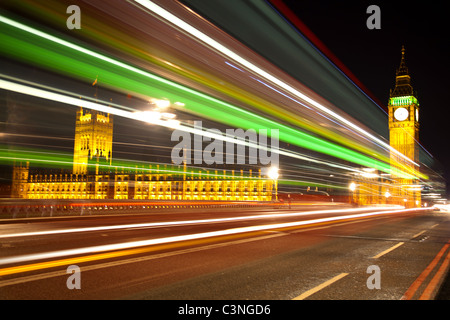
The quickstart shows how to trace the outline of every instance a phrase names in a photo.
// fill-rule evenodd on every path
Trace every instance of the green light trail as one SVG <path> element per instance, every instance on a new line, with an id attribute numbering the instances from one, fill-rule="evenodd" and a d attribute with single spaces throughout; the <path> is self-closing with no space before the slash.
<path id="1" fill-rule="evenodd" d="M 178 176 L 181 181 L 183 175 L 196 180 L 206 180 L 210 179 L 221 180 L 233 180 L 238 177 L 241 180 L 265 180 L 268 178 L 263 175 L 255 175 L 249 176 L 248 173 L 242 176 L 238 173 L 233 173 L 232 170 L 208 170 L 196 167 L 187 167 L 185 172 L 183 166 L 168 165 L 159 163 L 121 159 L 117 159 L 112 161 L 111 165 L 91 162 L 86 165 L 93 170 L 98 166 L 104 171 L 112 172 L 117 170 L 117 172 L 127 174 L 131 173 L 136 174 L 170 175 Z M 12 150 L 5 146 L 0 145 L 0 164 L 13 165 L 24 165 L 28 162 L 32 163 L 33 167 L 53 168 L 71 170 L 73 166 L 73 158 L 72 154 L 60 152 L 51 152 L 43 150 L 24 148 L 17 148 Z M 322 188 L 345 189 L 348 187 L 312 181 L 301 181 L 289 179 L 276 179 L 280 185 L 313 186 Z M 55 177 L 59 175 L 54 173 Z"/>
<path id="2" fill-rule="evenodd" d="M 182 176 L 183 175 L 196 177 L 197 180 L 200 177 L 207 178 L 225 178 L 230 179 L 235 178 L 239 175 L 233 175 L 232 170 L 207 170 L 203 168 L 193 167 L 187 167 L 185 172 L 182 165 L 170 165 L 152 162 L 145 162 L 133 160 L 119 159 L 113 159 L 111 164 L 107 163 L 88 162 L 87 166 L 92 169 L 95 169 L 97 165 L 104 171 L 115 171 L 129 173 L 158 174 L 166 174 Z M 73 166 L 73 155 L 68 153 L 58 152 L 51 152 L 42 150 L 27 148 L 20 148 L 10 149 L 10 147 L 0 145 L 0 164 L 13 165 L 14 163 L 23 165 L 27 162 L 31 162 L 33 167 L 53 168 L 71 170 Z M 251 177 L 247 175 L 239 179 L 250 180 L 267 179 L 264 176 L 258 177 L 254 175 Z"/>
<path id="3" fill-rule="evenodd" d="M 1 27 L 0 40 L 2 44 L 0 52 L 12 58 L 43 67 L 59 73 L 85 81 L 92 81 L 96 75 L 100 75 L 102 83 L 108 87 L 128 93 L 132 92 L 148 97 L 167 98 L 173 101 L 179 101 L 185 104 L 184 109 L 193 114 L 211 119 L 235 127 L 246 129 L 279 129 L 279 138 L 283 141 L 304 148 L 312 150 L 364 166 L 374 168 L 390 174 L 391 169 L 389 164 L 371 158 L 354 151 L 313 136 L 285 125 L 237 107 L 228 103 L 150 73 L 80 46 L 47 34 L 4 17 L 0 16 Z M 404 173 L 405 178 L 413 178 L 409 173 Z"/>

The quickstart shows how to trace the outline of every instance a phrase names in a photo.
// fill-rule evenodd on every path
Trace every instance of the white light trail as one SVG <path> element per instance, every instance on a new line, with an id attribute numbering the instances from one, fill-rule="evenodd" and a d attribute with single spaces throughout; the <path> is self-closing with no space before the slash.
<path id="1" fill-rule="evenodd" d="M 33 84 L 34 86 L 21 84 L 6 80 L 0 78 L 0 88 L 36 97 L 66 104 L 81 107 L 115 115 L 157 125 L 163 126 L 168 128 L 180 130 L 194 134 L 203 136 L 245 146 L 278 153 L 278 154 L 297 159 L 304 160 L 333 167 L 356 172 L 360 172 L 360 170 L 347 166 L 329 162 L 317 159 L 294 152 L 281 149 L 274 149 L 247 141 L 233 138 L 203 130 L 194 128 L 189 126 L 181 125 L 179 121 L 173 119 L 165 120 L 158 119 L 154 117 L 150 120 L 147 116 L 143 116 L 144 112 L 131 112 L 124 110 L 117 108 L 86 100 L 75 98 L 75 94 L 72 96 L 37 88 L 38 84 Z"/>
<path id="2" fill-rule="evenodd" d="M 67 47 L 128 70 L 149 78 L 183 90 L 189 92 L 211 99 L 211 98 L 201 93 L 196 92 L 189 88 L 181 86 L 166 79 L 157 76 L 122 62 L 69 42 L 53 36 L 0 15 L 0 22 L 7 24 L 53 42 Z M 166 121 L 164 122 L 154 121 L 153 124 L 161 125 L 166 127 L 180 129 L 184 131 L 209 137 L 216 136 L 212 138 L 224 141 L 228 141 L 226 137 L 212 134 L 212 133 L 188 127 L 181 128 L 179 121 Z M 294 152 L 287 152 L 280 150 L 272 150 L 259 145 L 254 145 L 247 142 L 234 139 L 235 140 L 229 142 L 266 150 L 302 160 L 307 160 L 319 163 L 324 162 L 314 160 Z M 95 109 L 95 103 L 91 102 L 82 103 L 84 107 L 121 116 L 126 115 L 125 111 L 117 109 L 121 115 L 112 111 L 107 106 L 101 105 L 100 109 Z M 80 103 L 74 103 L 75 98 L 69 97 L 65 103 L 76 105 L 80 105 Z M 348 169 L 343 166 L 334 164 L 324 163 L 324 164 L 345 169 Z M 164 12 L 182 22 L 182 21 L 163 9 L 159 8 Z M 57 97 L 58 93 L 50 92 L 49 95 L 53 97 Z M 49 98 L 52 100 L 62 102 L 60 94 L 58 99 Z M 28 95 L 28 91 L 17 91 Z M 236 55 L 240 60 L 247 61 L 241 57 Z M 127 118 L 139 120 L 132 116 Z M 40 89 L 32 88 L 33 92 Z M 205 39 L 211 39 L 204 34 Z M 399 154 L 400 157 L 406 157 L 402 154 Z M 185 24 L 195 30 L 196 29 L 187 24 Z M 359 171 L 354 169 L 350 169 L 352 171 Z M 246 62 L 252 66 L 251 62 Z M 197 30 L 201 36 L 202 33 Z M 260 71 L 264 74 L 263 70 Z M 7 89 L 13 91 L 13 89 Z M 31 94 L 37 96 L 39 95 Z"/>
<path id="3" fill-rule="evenodd" d="M 338 209 L 330 210 L 324 210 L 306 211 L 290 213 L 264 214 L 249 216 L 243 216 L 228 218 L 216 218 L 210 219 L 190 220 L 166 222 L 162 222 L 144 223 L 94 227 L 77 228 L 53 230 L 40 231 L 6 234 L 1 234 L 0 238 L 7 238 L 32 236 L 49 235 L 81 232 L 100 231 L 135 228 L 152 228 L 172 226 L 181 226 L 194 224 L 217 223 L 230 222 L 244 220 L 249 220 L 271 218 L 296 217 L 296 216 L 313 215 L 336 213 L 334 214 L 365 211 L 376 208 L 366 207 L 364 208 Z M 397 208 L 392 206 L 383 208 L 376 207 L 377 210 L 391 210 Z"/>
<path id="4" fill-rule="evenodd" d="M 185 91 L 195 93 L 203 96 L 203 94 L 195 92 L 191 89 L 182 86 L 127 64 L 61 39 L 53 36 L 0 15 L 0 22 L 7 24 L 53 42 L 67 47 L 128 70 L 144 76 L 181 89 Z M 186 27 L 200 39 L 205 42 L 211 41 L 215 47 L 219 46 L 219 48 L 224 47 L 225 51 L 231 53 L 234 58 L 238 63 L 242 60 L 244 64 L 256 69 L 257 73 L 270 79 L 275 80 L 275 83 L 280 83 L 298 92 L 300 98 L 304 95 L 293 88 L 270 75 L 221 45 L 191 26 L 155 4 L 149 1 L 146 2 L 142 0 L 145 3 L 153 4 L 159 13 L 163 16 L 171 17 L 182 25 Z M 66 100 L 56 93 L 50 91 L 49 95 L 57 99 L 46 97 L 48 99 L 73 105 L 80 105 L 92 109 L 121 116 L 126 115 L 125 111 L 118 109 L 114 112 L 111 107 L 100 105 L 99 109 L 94 108 L 95 103 L 91 102 L 75 103 L 75 98 L 69 97 Z M 252 144 L 234 139 L 232 143 L 263 149 L 298 159 L 311 161 L 345 169 L 348 169 L 343 166 L 314 160 L 294 152 L 287 152 L 280 150 L 270 150 L 262 146 Z M 182 127 L 179 121 L 156 121 L 151 123 L 175 129 L 181 129 L 188 132 L 205 136 L 210 136 L 214 134 L 188 127 Z M 400 156 L 410 161 L 410 159 L 389 146 L 387 147 Z M 216 135 L 215 139 L 227 141 L 226 137 Z M 27 91 L 20 91 L 9 89 L 8 90 L 29 94 Z M 317 104 L 330 112 L 330 110 L 315 102 Z M 135 117 L 125 116 L 132 119 L 139 120 Z M 333 114 L 347 121 L 347 120 L 334 113 Z M 32 88 L 33 92 L 40 89 Z M 354 169 L 350 169 L 352 171 L 359 171 Z M 313 100 L 305 96 L 308 100 Z M 16 87 L 21 85 L 14 84 Z M 40 96 L 35 94 L 30 95 Z"/>
<path id="5" fill-rule="evenodd" d="M 141 247 L 164 244 L 191 240 L 195 240 L 221 236 L 276 229 L 302 226 L 335 221 L 344 221 L 349 219 L 362 218 L 383 215 L 394 213 L 401 213 L 422 210 L 420 209 L 406 209 L 402 210 L 395 210 L 379 211 L 362 214 L 357 214 L 331 217 L 309 220 L 282 223 L 244 227 L 199 233 L 144 240 L 96 246 L 72 249 L 47 252 L 10 257 L 0 259 L 0 265 L 5 265 L 15 263 L 22 263 L 36 260 L 57 258 L 76 255 L 88 254 Z"/>
<path id="6" fill-rule="evenodd" d="M 262 77 L 275 84 L 298 97 L 311 105 L 333 117 L 339 121 L 359 132 L 378 144 L 395 153 L 402 158 L 419 167 L 420 165 L 404 155 L 383 141 L 343 117 L 302 93 L 288 84 L 278 79 L 242 57 L 210 37 L 184 21 L 156 4 L 149 0 L 133 0 L 139 4 L 193 36 L 219 52 Z"/>

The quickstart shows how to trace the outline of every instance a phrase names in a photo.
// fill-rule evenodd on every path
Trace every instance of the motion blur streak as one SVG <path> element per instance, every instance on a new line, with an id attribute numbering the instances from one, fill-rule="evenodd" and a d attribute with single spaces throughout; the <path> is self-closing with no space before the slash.
<path id="1" fill-rule="evenodd" d="M 272 218 L 291 217 L 307 215 L 315 215 L 331 213 L 343 213 L 367 211 L 375 208 L 365 207 L 363 208 L 333 210 L 324 210 L 300 212 L 288 213 L 267 214 L 248 216 L 244 216 L 228 218 L 192 220 L 164 222 L 129 224 L 112 226 L 105 226 L 80 228 L 53 230 L 31 232 L 21 233 L 1 234 L 0 238 L 20 237 L 29 236 L 47 235 L 65 233 L 86 232 L 91 231 L 112 230 L 130 228 L 140 228 L 145 227 L 152 228 L 170 226 L 180 226 L 192 224 L 214 223 L 227 222 L 242 220 L 249 220 L 265 218 Z M 376 208 L 382 211 L 387 210 L 391 210 L 397 207 L 387 207 L 383 208 Z"/>
<path id="2" fill-rule="evenodd" d="M 23 85 L 0 79 L 0 88 L 50 100 L 76 106 L 80 106 L 91 109 L 115 115 L 140 121 L 146 121 L 141 118 L 139 113 L 134 113 L 116 108 L 114 108 L 93 102 L 82 100 L 60 94 Z M 176 125 L 170 121 L 165 121 L 158 119 L 154 119 L 153 124 L 164 126 L 170 128 L 174 128 L 191 133 L 225 141 L 252 146 L 256 148 L 263 148 L 267 150 L 266 147 L 244 141 L 237 140 L 224 136 L 186 126 L 182 126 L 177 123 Z M 389 165 L 365 157 L 352 151 L 339 147 L 323 141 L 324 144 L 334 148 L 333 155 L 347 158 L 349 161 L 360 162 L 368 166 L 374 167 L 386 172 L 392 171 Z M 292 152 L 285 152 L 278 149 L 278 153 L 291 157 L 298 158 L 297 154 Z M 404 178 L 414 178 L 415 176 L 407 173 L 403 173 Z M 323 145 L 320 149 L 326 153 L 331 152 Z M 319 139 L 311 137 L 319 142 Z M 351 154 L 346 155 L 346 151 Z"/>
<path id="3" fill-rule="evenodd" d="M 167 36 L 167 32 L 175 33 L 176 38 L 179 33 L 179 29 L 171 26 L 163 19 L 155 23 L 156 17 L 144 15 L 144 19 L 133 27 L 143 32 L 144 41 L 133 32 L 125 29 L 118 29 L 113 25 L 103 22 L 84 13 L 83 26 L 83 32 L 89 34 L 89 38 L 94 41 L 101 40 L 102 45 L 107 44 L 112 49 L 118 49 L 130 55 L 129 61 L 146 69 L 163 68 L 163 70 L 152 71 L 165 77 L 168 71 L 177 75 L 176 80 L 185 83 L 188 78 L 190 82 L 189 86 L 197 88 L 201 85 L 221 94 L 226 99 L 237 99 L 249 108 L 264 112 L 275 118 L 292 124 L 363 153 L 387 162 L 386 149 L 376 150 L 381 146 L 367 145 L 368 140 L 364 138 L 358 142 L 354 138 L 361 139 L 360 135 L 351 130 L 342 131 L 343 126 L 319 113 L 309 111 L 313 109 L 289 95 L 268 85 L 263 81 L 252 76 L 249 71 L 238 68 L 223 58 L 221 53 L 216 53 L 195 38 L 184 37 L 183 41 L 193 42 L 189 46 L 190 50 L 182 50 L 182 58 L 170 52 L 179 50 L 179 42 L 173 44 L 173 36 Z M 51 18 L 63 9 L 58 7 L 59 3 L 49 0 L 44 11 L 43 6 L 36 6 Z M 123 10 L 131 10 L 128 6 L 117 1 L 109 7 L 96 3 L 103 12 L 111 14 L 115 5 L 123 6 Z M 256 83 L 250 79 L 276 90 L 276 92 L 290 100 L 289 103 L 280 99 L 278 95 L 265 89 L 258 89 Z M 207 57 L 208 61 L 214 61 L 205 68 L 205 64 L 192 64 L 191 60 L 203 60 Z M 247 48 L 241 44 L 237 50 L 244 56 L 249 53 Z M 190 21 L 194 16 L 191 11 L 185 10 L 184 18 Z M 332 127 L 322 125 L 324 118 L 332 122 Z M 303 106 L 305 110 L 289 105 L 292 101 Z M 216 116 L 203 113 L 203 117 L 209 117 L 216 122 Z M 235 70 L 223 70 L 224 63 Z M 170 45 L 170 51 L 162 50 L 165 45 Z M 121 21 L 127 21 L 127 17 L 116 17 Z M 243 73 L 243 77 L 236 74 L 235 69 Z M 112 38 L 105 33 L 118 35 Z M 116 39 L 127 39 L 125 43 Z M 197 46 L 206 54 L 196 50 Z M 239 80 L 233 83 L 229 78 Z M 209 25 L 208 30 L 215 28 Z M 341 128 L 334 127 L 337 123 Z M 177 2 L 177 8 L 182 6 Z M 220 70 L 220 74 L 213 73 Z M 319 118 L 311 121 L 310 118 Z M 30 0 L 28 5 L 34 2 Z M 160 33 L 164 34 L 162 39 Z M 225 36 L 228 40 L 232 38 Z"/>
<path id="4" fill-rule="evenodd" d="M 148 0 L 134 0 L 136 2 L 186 31 L 193 36 L 204 42 L 208 45 L 213 47 L 220 52 L 242 65 L 293 94 L 322 111 L 359 132 L 379 144 L 392 151 L 402 158 L 412 163 L 417 166 L 419 165 L 381 140 L 334 112 L 285 83 L 278 79 L 246 60 L 208 36 L 186 23 L 169 12 L 158 6 L 154 3 Z"/>
<path id="5" fill-rule="evenodd" d="M 245 227 L 185 235 L 167 237 L 163 238 L 135 241 L 130 242 L 96 246 L 81 248 L 48 252 L 35 254 L 31 254 L 0 259 L 0 265 L 5 265 L 15 263 L 21 263 L 43 259 L 50 259 L 78 255 L 126 249 L 156 245 L 215 237 L 276 229 L 280 229 L 304 226 L 321 223 L 326 223 L 364 218 L 382 215 L 428 210 L 429 209 L 404 209 L 398 210 L 379 211 L 361 214 L 357 214 L 301 221 L 263 225 Z M 0 276 L 11 273 L 12 268 L 0 269 Z"/>
<path id="6" fill-rule="evenodd" d="M 147 120 L 142 118 L 140 114 L 126 111 L 97 103 L 84 100 L 80 100 L 72 97 L 23 85 L 0 79 L 0 87 L 8 90 L 30 95 L 75 106 L 80 106 L 91 109 L 139 121 L 147 122 Z M 178 124 L 171 121 L 165 121 L 158 119 L 153 119 L 152 124 L 158 125 L 170 128 L 174 128 L 198 135 L 206 136 L 210 138 L 226 141 L 260 149 L 271 150 L 265 146 L 241 140 L 237 140 L 221 135 Z M 274 150 L 272 151 L 286 156 L 310 161 L 314 161 L 314 159 L 300 155 L 294 152 L 279 150 Z M 58 163 L 65 163 L 64 161 L 52 160 L 48 158 L 42 160 L 34 158 L 32 159 L 28 158 L 28 160 L 32 160 L 36 162 L 43 161 Z M 24 158 L 12 157 L 11 154 L 2 157 L 0 152 L 0 158 L 20 160 Z M 71 159 L 68 157 L 67 165 L 71 166 Z"/>
<path id="7" fill-rule="evenodd" d="M 234 124 L 246 129 L 256 129 L 263 128 L 267 129 L 280 128 L 280 140 L 362 165 L 375 168 L 388 173 L 392 172 L 389 164 L 372 159 L 352 150 L 331 143 L 303 132 L 239 108 L 230 104 L 162 78 L 116 60 L 47 34 L 2 16 L 0 16 L 0 21 L 13 27 L 30 33 L 68 48 L 115 66 L 139 76 L 144 76 L 148 80 L 157 81 L 161 94 L 172 97 L 174 101 L 187 101 L 203 114 L 214 113 L 218 119 L 226 119 L 227 124 Z M 66 62 L 68 58 L 53 51 L 48 51 L 39 55 L 39 47 L 35 46 L 25 52 L 18 52 L 31 44 L 27 42 L 15 45 L 18 39 L 5 35 L 4 42 L 9 45 L 11 52 L 16 52 L 20 55 L 29 55 L 33 53 L 36 61 L 48 60 L 43 64 L 54 67 L 61 63 L 59 70 L 65 70 L 71 73 L 79 73 L 82 63 L 78 61 L 76 68 L 69 67 L 70 63 Z M 133 91 L 139 91 L 143 93 L 153 94 L 155 89 L 141 83 L 131 81 L 132 76 L 125 79 L 124 74 L 112 73 L 105 64 L 104 71 L 106 79 L 110 73 L 109 82 L 117 87 L 124 86 L 128 87 L 134 83 Z M 73 105 L 80 105 L 79 99 L 71 98 L 66 100 L 51 94 L 58 101 Z M 415 170 L 411 172 L 404 172 L 402 177 L 411 179 L 420 176 L 426 178 Z M 126 116 L 123 110 L 116 110 L 114 114 L 121 116 Z M 107 106 L 102 106 L 99 111 L 108 112 Z M 96 62 L 92 61 L 91 67 L 99 68 Z M 94 104 L 87 102 L 86 107 L 91 109 Z M 28 93 L 27 91 L 21 90 L 16 92 Z M 161 92 L 161 85 L 165 86 Z M 407 171 L 412 171 L 404 166 Z M 175 90 L 175 94 L 169 90 Z M 90 68 L 86 65 L 86 70 Z M 172 89 L 166 88 L 168 86 Z"/>
<path id="8" fill-rule="evenodd" d="M 36 150 L 18 149 L 12 150 L 5 146 L 0 145 L 0 163 L 12 164 L 15 161 L 29 161 L 38 166 L 61 168 L 71 168 L 73 165 L 72 155 L 68 153 L 56 152 L 50 152 L 43 150 Z M 188 173 L 196 176 L 198 175 L 212 177 L 225 177 L 232 178 L 232 171 L 226 170 L 222 173 L 218 174 L 212 173 L 205 173 L 201 169 L 194 167 L 187 167 L 185 172 L 183 167 L 173 166 L 169 168 L 158 169 L 162 173 Z M 356 169 L 338 164 L 329 163 L 290 152 L 281 151 L 281 153 L 291 157 L 310 161 L 311 162 L 320 163 L 335 168 L 340 168 L 350 171 L 348 172 L 363 173 Z M 100 167 L 134 169 L 137 162 L 131 162 L 124 159 L 114 159 L 111 165 L 99 164 Z M 157 163 L 139 162 L 139 164 L 146 167 L 142 167 L 141 170 L 150 173 L 157 171 L 156 167 Z M 287 182 L 290 184 L 307 185 L 312 183 L 305 181 L 294 181 L 286 179 L 279 179 L 279 183 L 283 183 Z M 328 186 L 338 188 L 348 188 L 337 185 Z M 149 164 L 154 167 L 148 167 Z"/>

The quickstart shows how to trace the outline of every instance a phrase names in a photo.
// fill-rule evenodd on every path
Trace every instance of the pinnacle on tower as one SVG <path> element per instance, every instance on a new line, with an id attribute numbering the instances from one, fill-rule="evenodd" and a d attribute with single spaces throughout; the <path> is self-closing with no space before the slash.
<path id="1" fill-rule="evenodd" d="M 400 65 L 398 69 L 397 70 L 396 75 L 398 76 L 409 75 L 408 68 L 406 67 L 405 56 L 405 50 L 406 52 L 404 45 L 402 45 L 402 51 L 401 49 L 402 55 Z"/>
<path id="2" fill-rule="evenodd" d="M 410 96 L 414 96 L 414 91 L 411 85 L 411 80 L 408 69 L 406 65 L 405 54 L 406 49 L 403 45 L 401 52 L 402 54 L 399 68 L 396 71 L 396 82 L 394 90 L 390 93 L 390 97 Z"/>

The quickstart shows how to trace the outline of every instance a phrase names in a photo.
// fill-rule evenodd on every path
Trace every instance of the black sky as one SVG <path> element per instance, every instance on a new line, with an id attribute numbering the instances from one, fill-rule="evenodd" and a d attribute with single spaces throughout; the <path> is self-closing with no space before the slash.
<path id="1" fill-rule="evenodd" d="M 387 104 L 390 89 L 394 87 L 395 71 L 400 62 L 402 44 L 406 49 L 406 62 L 411 76 L 413 88 L 417 91 L 421 109 L 419 141 L 444 167 L 446 180 L 450 181 L 450 125 L 449 121 L 450 61 L 450 48 L 448 20 L 445 2 L 434 2 L 426 4 L 422 1 L 325 1 L 321 0 L 313 1 L 284 0 L 284 2 L 311 30 L 353 73 L 382 103 Z M 370 15 L 366 13 L 367 7 L 374 4 L 379 5 L 381 12 L 381 29 L 368 30 L 366 22 Z"/>

